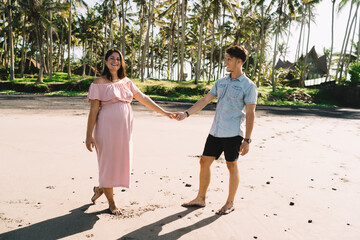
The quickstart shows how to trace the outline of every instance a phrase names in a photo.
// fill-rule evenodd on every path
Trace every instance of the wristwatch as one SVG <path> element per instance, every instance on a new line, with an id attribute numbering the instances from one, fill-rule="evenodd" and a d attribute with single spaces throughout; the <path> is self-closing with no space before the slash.
<path id="1" fill-rule="evenodd" d="M 245 141 L 249 144 L 250 144 L 252 140 L 249 138 L 244 138 L 243 141 Z"/>

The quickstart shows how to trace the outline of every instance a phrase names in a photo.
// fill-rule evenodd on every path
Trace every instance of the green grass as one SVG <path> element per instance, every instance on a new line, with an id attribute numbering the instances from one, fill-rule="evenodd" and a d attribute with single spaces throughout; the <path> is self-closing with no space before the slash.
<path id="1" fill-rule="evenodd" d="M 258 104 L 269 105 L 309 106 L 322 106 L 333 107 L 339 105 L 337 101 L 333 99 L 327 91 L 319 89 L 314 89 L 287 87 L 277 87 L 274 93 L 271 86 L 261 86 L 258 90 Z M 137 85 L 139 89 L 150 97 L 155 100 L 182 101 L 195 102 L 204 96 L 211 88 L 215 82 L 200 82 L 196 84 L 192 81 L 180 83 L 174 81 L 160 80 L 147 80 L 143 83 L 138 79 L 131 80 Z M 67 80 L 67 73 L 54 73 L 53 78 L 51 81 L 46 77 L 44 77 L 44 84 L 35 84 L 37 78 L 18 78 L 13 82 L 20 83 L 25 83 L 34 89 L 46 87 L 50 83 L 69 83 L 74 84 L 79 82 L 82 87 L 77 90 L 79 91 L 65 91 L 67 90 L 40 93 L 46 95 L 75 96 L 86 96 L 88 91 L 84 91 L 93 80 L 96 77 L 86 77 L 84 78 L 78 75 L 72 75 L 72 80 Z M 311 96 L 313 100 L 311 103 L 308 103 L 300 101 L 290 101 L 288 96 L 294 93 L 305 93 Z M 4 95 L 15 94 L 30 94 L 11 90 L 0 90 L 0 94 Z"/>
<path id="2" fill-rule="evenodd" d="M 46 83 L 65 83 L 70 81 L 71 82 L 75 82 L 84 79 L 83 77 L 79 75 L 73 74 L 72 75 L 70 80 L 67 79 L 67 73 L 57 72 L 56 71 L 53 75 L 52 79 L 50 81 L 48 76 L 44 76 L 43 78 L 43 82 Z M 37 79 L 37 77 L 35 74 L 34 77 L 28 78 L 17 78 L 12 82 L 19 83 L 35 83 Z"/>

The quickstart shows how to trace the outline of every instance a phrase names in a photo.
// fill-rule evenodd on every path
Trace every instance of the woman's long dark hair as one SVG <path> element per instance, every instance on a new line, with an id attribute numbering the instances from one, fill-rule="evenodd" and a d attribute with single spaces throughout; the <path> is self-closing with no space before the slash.
<path id="1" fill-rule="evenodd" d="M 120 80 L 126 77 L 126 71 L 125 62 L 123 57 L 120 51 L 116 49 L 112 49 L 108 50 L 105 56 L 105 60 L 108 61 L 109 56 L 110 56 L 115 52 L 119 54 L 120 58 L 120 68 L 117 73 L 117 74 Z M 109 68 L 107 67 L 105 63 L 103 74 L 102 72 L 103 77 L 104 75 L 111 81 L 113 81 Z"/>

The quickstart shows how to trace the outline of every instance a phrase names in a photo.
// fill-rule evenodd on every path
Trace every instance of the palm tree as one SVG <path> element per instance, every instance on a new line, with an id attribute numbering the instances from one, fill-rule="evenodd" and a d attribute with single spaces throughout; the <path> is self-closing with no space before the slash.
<path id="1" fill-rule="evenodd" d="M 183 0 L 182 5 L 181 17 L 182 23 L 181 41 L 181 57 L 180 61 L 181 65 L 180 70 L 180 83 L 183 79 L 184 81 L 184 64 L 185 46 L 185 38 L 186 20 L 186 12 L 187 0 Z"/>
<path id="2" fill-rule="evenodd" d="M 294 14 L 294 1 L 292 0 L 279 0 L 277 5 L 277 9 L 276 11 L 278 15 L 277 25 L 275 35 L 275 39 L 274 52 L 272 64 L 272 72 L 271 76 L 272 88 L 274 92 L 275 90 L 275 62 L 277 57 L 278 47 L 278 39 L 280 31 L 281 20 L 282 14 L 283 16 L 284 11 L 289 10 L 290 15 L 291 14 Z M 272 0 L 270 4 L 271 7 L 276 1 L 274 0 Z"/>
<path id="3" fill-rule="evenodd" d="M 276 31 L 275 38 L 275 42 L 273 58 L 272 69 L 272 75 L 271 79 L 272 85 L 272 90 L 275 91 L 275 70 L 274 72 L 275 67 L 275 63 L 277 56 L 277 51 L 278 39 L 280 28 L 280 22 L 283 11 L 283 8 L 284 0 L 279 0 L 277 11 L 278 15 L 278 19 Z"/>
<path id="4" fill-rule="evenodd" d="M 13 21 L 12 12 L 12 8 L 14 7 L 12 4 L 11 0 L 8 0 L 8 14 L 9 20 L 8 18 L 9 24 L 9 34 L 10 60 L 10 79 L 12 82 L 15 78 L 14 67 L 14 57 L 15 59 L 14 52 L 14 45 L 13 36 L 12 19 Z"/>
<path id="5" fill-rule="evenodd" d="M 72 30 L 72 25 L 71 27 L 72 21 L 72 8 L 74 4 L 75 6 L 73 7 L 80 6 L 84 6 L 87 10 L 87 4 L 83 1 L 85 0 L 69 0 L 69 9 L 68 28 L 68 53 L 68 67 L 67 71 L 68 75 L 67 79 L 71 79 L 71 48 Z"/>
<path id="6" fill-rule="evenodd" d="M 154 10 L 155 0 L 152 0 L 152 5 L 150 1 L 150 5 L 151 4 L 149 16 L 148 21 L 147 33 L 146 34 L 145 42 L 142 54 L 141 67 L 140 72 L 141 70 L 141 81 L 143 82 L 145 81 L 144 77 L 145 63 L 147 50 L 149 43 L 149 37 L 150 29 L 152 24 L 153 18 L 153 14 Z"/>
<path id="7" fill-rule="evenodd" d="M 357 15 L 358 10 L 360 5 L 360 0 L 357 0 L 356 9 L 348 31 L 347 34 L 348 35 L 344 37 L 346 38 L 345 44 L 344 51 L 342 55 L 339 60 L 340 60 L 340 68 L 339 85 L 340 83 L 342 78 L 343 70 L 345 62 L 346 52 L 350 37 L 351 31 L 352 31 L 352 27 L 355 21 L 356 21 Z"/>
<path id="8" fill-rule="evenodd" d="M 330 76 L 330 71 L 332 59 L 333 53 L 334 37 L 334 20 L 335 4 L 336 0 L 331 0 L 332 2 L 332 17 L 331 34 L 331 43 L 330 54 L 328 68 L 328 73 L 326 77 L 326 80 L 324 81 L 327 81 L 329 76 Z"/>
<path id="9" fill-rule="evenodd" d="M 202 44 L 203 32 L 205 17 L 208 13 L 207 12 L 207 1 L 203 0 L 201 1 L 201 5 L 198 4 L 194 4 L 194 8 L 199 9 L 200 9 L 201 15 L 201 21 L 199 38 L 198 43 L 197 61 L 196 65 L 195 76 L 195 84 L 198 84 L 200 74 L 201 56 Z"/>
<path id="10" fill-rule="evenodd" d="M 176 22 L 178 18 L 179 13 L 178 15 L 179 7 L 178 0 L 170 0 L 164 2 L 164 10 L 159 15 L 160 19 L 164 17 L 166 18 L 166 21 L 163 21 L 162 25 L 166 25 L 163 28 L 163 35 L 164 39 L 170 39 L 168 43 L 167 42 L 168 47 L 168 51 L 167 72 L 167 78 L 170 79 L 173 73 L 173 56 L 174 46 L 175 32 Z"/>
<path id="11" fill-rule="evenodd" d="M 335 83 L 337 80 L 339 85 L 341 83 L 341 79 L 340 77 L 338 82 L 338 74 L 340 69 L 340 64 L 343 57 L 345 43 L 347 38 L 347 34 L 349 29 L 349 26 L 352 14 L 352 11 L 355 1 L 359 1 L 357 0 L 351 0 L 351 4 L 349 12 L 349 15 L 345 32 L 343 42 L 342 47 L 338 61 L 335 78 Z M 341 0 L 339 4 L 339 11 L 341 11 L 345 5 L 350 1 L 348 0 Z"/>
<path id="12" fill-rule="evenodd" d="M 306 53 L 304 63 L 304 71 L 302 75 L 301 73 L 300 86 L 300 87 L 304 87 L 305 85 L 305 78 L 307 70 L 308 51 L 309 45 L 310 35 L 310 31 L 311 17 L 312 13 L 311 8 L 314 4 L 319 2 L 319 0 L 303 0 L 304 8 L 305 6 L 307 7 L 308 21 L 308 33 L 307 38 Z"/>

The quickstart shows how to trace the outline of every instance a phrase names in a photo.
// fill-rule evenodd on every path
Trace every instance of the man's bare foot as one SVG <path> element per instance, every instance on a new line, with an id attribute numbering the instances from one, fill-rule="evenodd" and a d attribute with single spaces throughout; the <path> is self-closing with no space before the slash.
<path id="1" fill-rule="evenodd" d="M 234 211 L 236 209 L 233 207 L 233 203 L 227 202 L 223 207 L 216 212 L 217 215 L 226 215 Z"/>
<path id="2" fill-rule="evenodd" d="M 114 215 L 120 215 L 122 214 L 120 210 L 115 204 L 116 203 L 109 203 L 109 208 L 110 212 Z"/>
<path id="3" fill-rule="evenodd" d="M 187 207 L 196 207 L 201 208 L 206 206 L 205 199 L 201 199 L 197 198 L 189 202 L 185 203 L 184 203 L 180 206 Z"/>
<path id="4" fill-rule="evenodd" d="M 91 201 L 94 203 L 92 204 L 96 204 L 95 202 L 103 193 L 103 189 L 100 188 L 95 186 L 93 189 L 94 193 L 94 194 L 91 199 Z"/>

